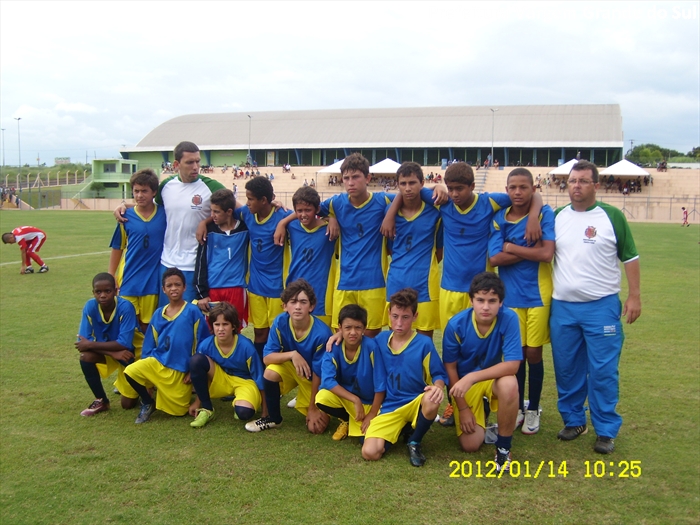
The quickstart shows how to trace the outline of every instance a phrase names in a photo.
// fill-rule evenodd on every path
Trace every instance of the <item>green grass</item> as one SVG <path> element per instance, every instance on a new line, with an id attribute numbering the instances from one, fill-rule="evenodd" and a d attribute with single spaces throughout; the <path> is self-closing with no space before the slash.
<path id="1" fill-rule="evenodd" d="M 538 478 L 476 478 L 450 478 L 452 461 L 486 462 L 493 458 L 491 445 L 472 455 L 460 452 L 453 430 L 434 425 L 423 443 L 428 462 L 421 470 L 410 466 L 404 449 L 399 445 L 378 463 L 364 462 L 357 441 L 332 442 L 329 434 L 314 437 L 305 430 L 301 414 L 283 407 L 284 427 L 257 435 L 247 433 L 228 405 L 216 400 L 217 418 L 204 429 L 191 430 L 188 419 L 156 413 L 147 425 L 134 426 L 135 411 L 122 411 L 115 402 L 111 411 L 90 419 L 78 416 L 91 400 L 73 345 L 82 307 L 91 294 L 91 277 L 107 268 L 109 240 L 115 224 L 110 213 L 61 211 L 0 212 L 1 231 L 28 223 L 44 229 L 49 237 L 41 253 L 51 268 L 49 274 L 19 275 L 19 250 L 13 245 L 0 245 L 0 386 L 3 402 L 0 412 L 0 522 L 9 524 L 184 523 L 468 523 L 480 521 L 499 523 L 696 523 L 700 520 L 699 451 L 700 396 L 699 317 L 700 284 L 698 230 L 675 225 L 631 224 L 642 260 L 643 315 L 628 328 L 621 363 L 621 413 L 625 419 L 613 456 L 603 458 L 592 451 L 594 432 L 568 444 L 555 439 L 560 428 L 550 351 L 547 347 L 542 429 L 538 435 L 526 437 L 517 432 L 513 442 L 514 459 L 530 462 L 532 475 L 540 461 L 568 464 L 568 477 L 547 477 L 547 465 Z M 585 477 L 585 462 L 610 462 L 641 461 L 641 478 Z"/>

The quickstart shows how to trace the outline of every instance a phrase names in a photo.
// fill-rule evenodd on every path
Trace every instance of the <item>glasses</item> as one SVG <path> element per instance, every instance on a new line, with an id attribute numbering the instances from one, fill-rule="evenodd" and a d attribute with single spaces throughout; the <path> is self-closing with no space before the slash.
<path id="1" fill-rule="evenodd" d="M 570 187 L 574 185 L 579 184 L 582 186 L 587 186 L 595 183 L 594 182 L 594 181 L 586 179 L 569 179 L 567 183 Z"/>

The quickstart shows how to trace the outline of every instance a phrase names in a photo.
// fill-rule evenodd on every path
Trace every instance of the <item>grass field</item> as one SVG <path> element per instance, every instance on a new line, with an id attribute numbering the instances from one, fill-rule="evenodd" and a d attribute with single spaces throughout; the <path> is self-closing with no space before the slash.
<path id="1" fill-rule="evenodd" d="M 335 443 L 328 434 L 313 437 L 304 429 L 303 416 L 283 407 L 284 427 L 257 435 L 247 433 L 226 404 L 216 400 L 217 419 L 200 431 L 189 428 L 189 417 L 176 418 L 157 412 L 148 424 L 134 426 L 135 411 L 123 411 L 115 401 L 110 412 L 89 419 L 78 416 L 93 398 L 81 374 L 73 344 L 83 304 L 91 295 L 91 278 L 107 268 L 107 247 L 115 224 L 110 213 L 94 212 L 0 212 L 1 231 L 29 223 L 45 230 L 49 237 L 41 253 L 51 268 L 48 274 L 19 275 L 19 250 L 13 245 L 0 245 L 0 476 L 0 523 L 11 524 L 337 523 L 698 523 L 700 519 L 700 280 L 698 230 L 675 225 L 631 224 L 642 260 L 643 315 L 628 328 L 621 363 L 621 399 L 619 410 L 625 420 L 613 456 L 601 457 L 593 452 L 594 431 L 571 443 L 558 442 L 556 435 L 562 424 L 557 411 L 551 355 L 547 347 L 542 429 L 536 436 L 515 435 L 512 454 L 522 465 L 520 476 L 497 479 L 478 477 L 477 463 L 493 460 L 492 445 L 471 456 L 460 452 L 453 430 L 434 425 L 423 443 L 428 462 L 421 470 L 410 466 L 404 447 L 398 446 L 378 463 L 363 462 L 356 439 Z M 641 463 L 641 477 L 623 477 L 625 461 Z M 471 461 L 471 477 L 462 477 L 463 461 Z M 556 473 L 565 461 L 567 476 Z M 546 462 L 536 479 L 534 474 L 542 461 Z M 530 477 L 526 477 L 525 462 L 530 462 Z"/>

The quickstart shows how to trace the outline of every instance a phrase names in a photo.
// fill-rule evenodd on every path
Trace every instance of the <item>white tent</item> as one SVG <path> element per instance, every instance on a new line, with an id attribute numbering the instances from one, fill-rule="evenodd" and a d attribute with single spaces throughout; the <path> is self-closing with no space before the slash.
<path id="1" fill-rule="evenodd" d="M 547 173 L 550 175 L 569 175 L 572 168 L 578 161 L 578 160 L 574 158 L 558 167 Z"/>
<path id="2" fill-rule="evenodd" d="M 319 173 L 323 173 L 340 174 L 341 172 L 340 168 L 345 159 L 341 159 L 333 164 L 322 169 L 317 172 Z"/>
<path id="3" fill-rule="evenodd" d="M 396 174 L 397 170 L 402 165 L 391 159 L 387 158 L 380 162 L 369 167 L 370 173 L 379 174 Z"/>
<path id="4" fill-rule="evenodd" d="M 624 159 L 610 166 L 606 169 L 600 172 L 600 175 L 627 176 L 649 176 L 650 174 L 646 171 L 633 163 L 625 159 Z"/>

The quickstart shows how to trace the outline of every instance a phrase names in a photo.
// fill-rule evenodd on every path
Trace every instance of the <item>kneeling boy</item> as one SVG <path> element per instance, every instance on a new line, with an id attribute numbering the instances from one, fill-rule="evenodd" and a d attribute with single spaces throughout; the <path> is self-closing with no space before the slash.
<path id="1" fill-rule="evenodd" d="M 341 422 L 333 436 L 333 440 L 340 441 L 349 435 L 355 437 L 364 435 L 372 419 L 377 415 L 384 394 L 375 394 L 374 381 L 374 363 L 377 346 L 374 340 L 364 335 L 367 321 L 367 311 L 359 305 L 351 304 L 341 308 L 338 318 L 339 330 L 343 338 L 341 345 L 333 345 L 332 349 L 324 354 L 322 360 L 321 389 L 316 396 L 316 406 L 328 415 L 339 418 Z"/>
<path id="2" fill-rule="evenodd" d="M 135 331 L 139 330 L 134 306 L 127 300 L 116 297 L 116 285 L 114 277 L 108 273 L 100 273 L 95 276 L 92 282 L 94 298 L 88 301 L 84 307 L 77 341 L 74 346 L 80 353 L 80 366 L 87 382 L 95 398 L 88 408 L 81 412 L 81 416 L 91 416 L 109 409 L 110 404 L 100 379 L 109 377 L 114 371 L 119 372 L 115 384 L 121 394 L 121 402 L 122 408 L 128 409 L 136 406 L 138 395 L 128 383 L 124 375 L 124 368 L 140 356 L 140 348 L 135 349 L 133 343 Z"/>
<path id="3" fill-rule="evenodd" d="M 316 297 L 313 289 L 307 281 L 300 279 L 289 284 L 281 296 L 285 311 L 275 318 L 264 349 L 264 363 L 267 367 L 263 377 L 266 404 L 269 415 L 252 422 L 246 423 L 245 429 L 251 432 L 258 432 L 280 426 L 282 422 L 280 407 L 280 396 L 287 393 L 298 386 L 296 409 L 306 416 L 307 429 L 314 434 L 324 433 L 329 421 L 328 415 L 320 411 L 314 402 L 321 382 L 321 361 L 326 343 L 332 334 L 330 328 L 319 319 L 311 314 L 316 303 Z"/>
<path id="4" fill-rule="evenodd" d="M 450 393 L 453 397 L 456 430 L 462 449 L 468 452 L 477 451 L 483 442 L 485 431 L 484 396 L 488 399 L 491 408 L 498 413 L 498 435 L 496 443 L 496 462 L 498 471 L 509 471 L 511 442 L 518 412 L 518 384 L 515 376 L 522 360 L 518 315 L 502 305 L 506 290 L 498 275 L 488 272 L 475 275 L 470 286 L 469 296 L 473 306 L 450 319 L 443 334 L 443 358 L 451 386 Z"/>
<path id="5" fill-rule="evenodd" d="M 156 408 L 172 415 L 182 416 L 188 413 L 192 389 L 189 376 L 189 362 L 197 347 L 198 343 L 208 337 L 209 333 L 205 319 L 198 307 L 184 300 L 186 285 L 185 275 L 178 268 L 169 268 L 164 272 L 162 280 L 163 291 L 168 298 L 169 304 L 156 310 L 146 331 L 142 352 L 142 359 L 128 366 L 125 370 L 126 378 L 141 398 L 141 409 L 135 423 L 140 424 L 148 421 Z M 148 389 L 154 387 L 158 389 L 157 400 L 153 399 Z"/>
<path id="6" fill-rule="evenodd" d="M 414 289 L 404 289 L 391 296 L 389 314 L 391 332 L 382 332 L 375 338 L 379 349 L 375 354 L 375 390 L 386 393 L 379 414 L 370 422 L 362 450 L 363 458 L 367 460 L 379 460 L 405 429 L 411 465 L 418 467 L 423 466 L 426 460 L 421 449 L 421 441 L 435 419 L 444 396 L 444 388 L 447 377 L 443 365 L 430 337 L 416 333 L 411 327 L 417 316 L 418 296 Z M 413 432 L 408 434 L 412 426 Z"/>
<path id="7" fill-rule="evenodd" d="M 199 345 L 197 353 L 190 360 L 190 375 L 197 397 L 190 407 L 189 414 L 197 417 L 189 425 L 194 428 L 202 428 L 215 416 L 211 398 L 220 398 L 228 396 L 236 396 L 233 404 L 236 417 L 241 420 L 250 420 L 262 403 L 263 378 L 263 365 L 251 341 L 239 334 L 240 324 L 238 313 L 234 306 L 226 302 L 220 302 L 211 309 L 208 318 L 210 328 L 214 335 L 206 339 Z"/>

